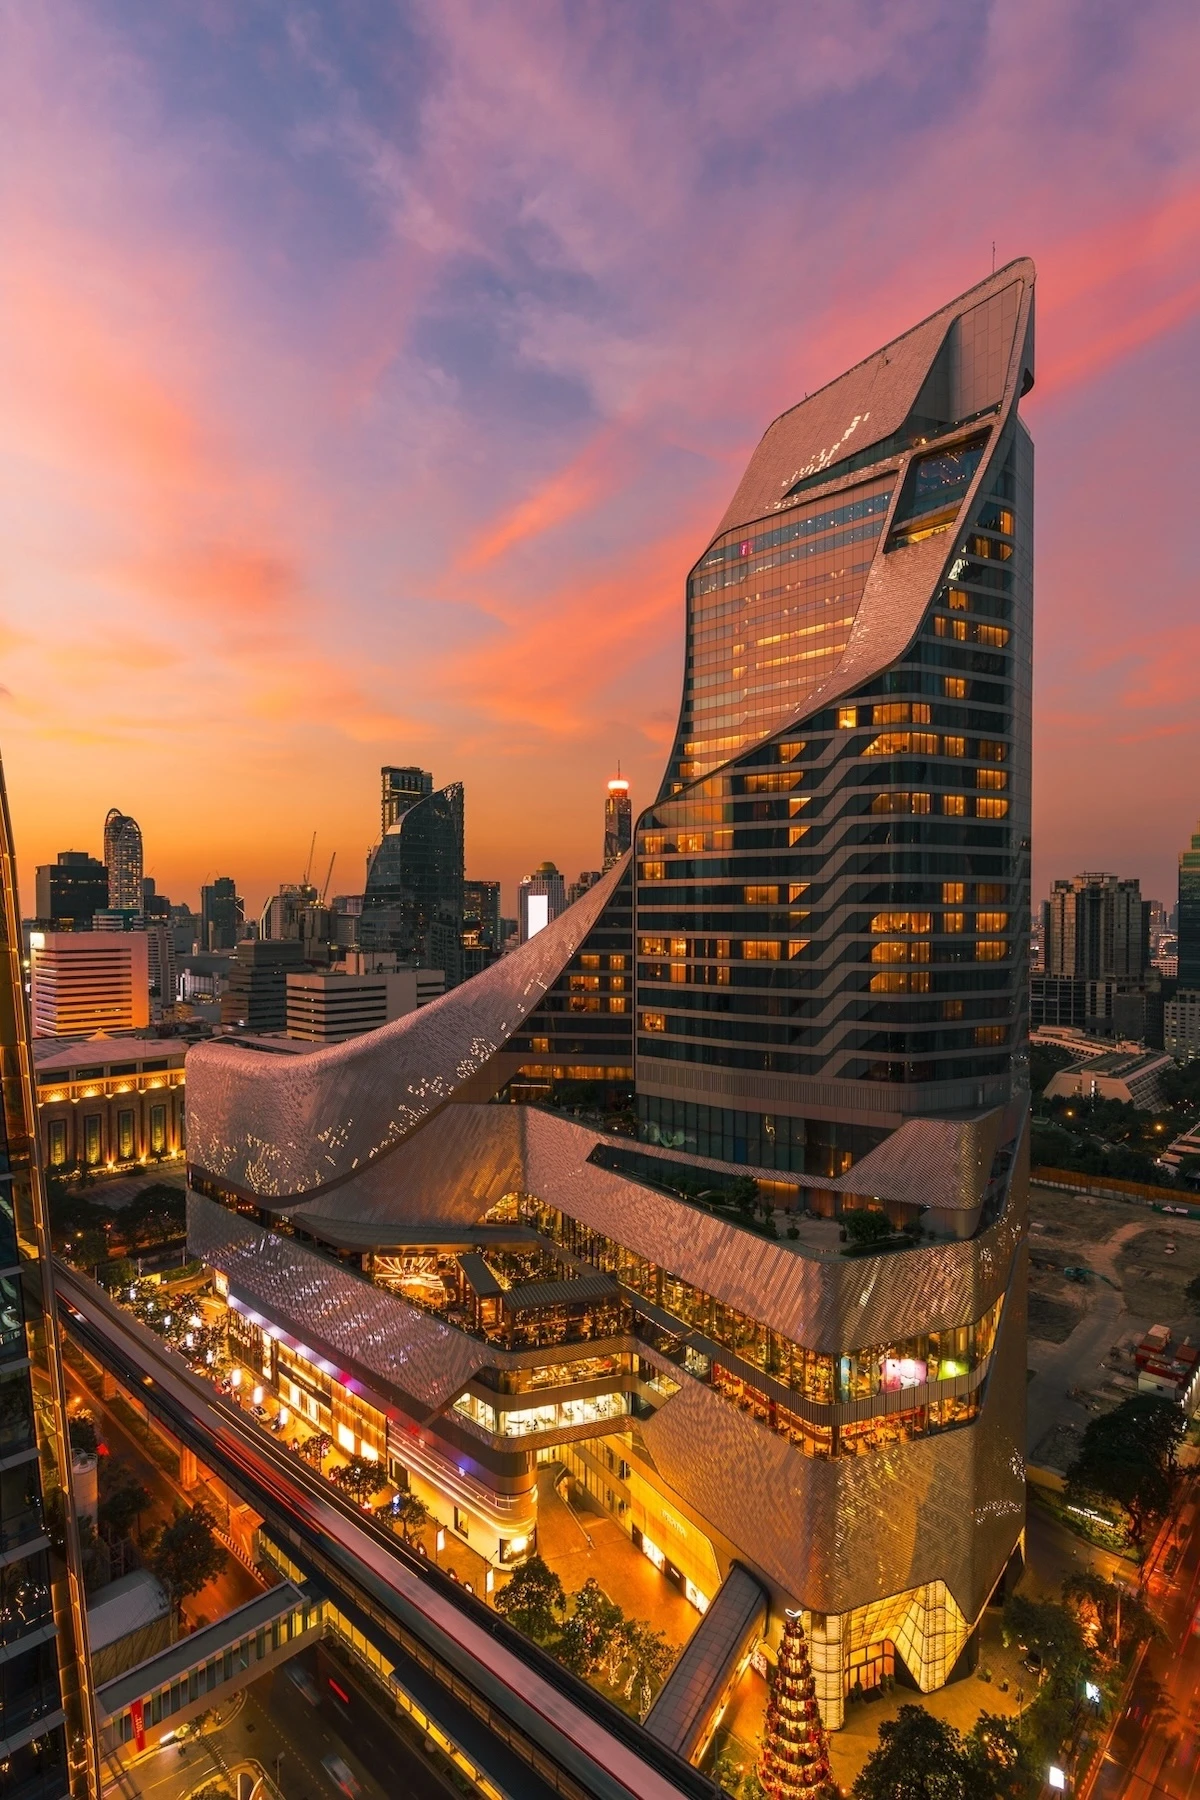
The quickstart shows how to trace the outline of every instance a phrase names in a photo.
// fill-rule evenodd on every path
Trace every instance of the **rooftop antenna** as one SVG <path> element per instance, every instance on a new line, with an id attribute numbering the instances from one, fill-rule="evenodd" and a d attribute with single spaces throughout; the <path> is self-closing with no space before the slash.
<path id="1" fill-rule="evenodd" d="M 324 906 L 331 879 L 335 860 L 336 860 L 336 848 L 331 857 L 324 885 L 322 888 L 320 896 L 320 904 Z"/>

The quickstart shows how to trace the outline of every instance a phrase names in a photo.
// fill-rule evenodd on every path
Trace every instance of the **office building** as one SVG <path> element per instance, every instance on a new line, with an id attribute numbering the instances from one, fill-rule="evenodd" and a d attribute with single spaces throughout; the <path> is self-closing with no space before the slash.
<path id="1" fill-rule="evenodd" d="M 240 940 L 244 921 L 244 902 L 237 893 L 234 879 L 223 875 L 200 889 L 200 947 L 207 952 L 231 951 Z"/>
<path id="2" fill-rule="evenodd" d="M 303 928 L 302 921 L 306 911 L 318 905 L 317 889 L 308 882 L 280 884 L 277 894 L 268 897 L 263 906 L 258 923 L 258 936 L 265 941 L 301 941 Z"/>
<path id="3" fill-rule="evenodd" d="M 169 923 L 171 911 L 171 904 L 168 896 L 158 893 L 155 879 L 151 877 L 144 877 L 142 883 L 141 913 L 147 921 L 156 921 L 165 924 Z"/>
<path id="4" fill-rule="evenodd" d="M 94 913 L 109 907 L 108 872 L 104 864 L 85 852 L 66 851 L 58 854 L 56 863 L 36 868 L 36 910 L 38 926 L 51 931 L 91 930 Z"/>
<path id="5" fill-rule="evenodd" d="M 566 891 L 566 905 L 573 905 L 578 899 L 601 879 L 602 871 L 596 870 L 582 870 L 574 882 L 570 883 Z"/>
<path id="6" fill-rule="evenodd" d="M 1200 1058 L 1200 989 L 1180 989 L 1164 1003 L 1163 1045 L 1168 1054 L 1181 1064 Z"/>
<path id="7" fill-rule="evenodd" d="M 0 879 L 2 886 L 3 967 L 0 976 L 0 1044 L 7 1077 L 0 1086 L 6 1175 L 0 1207 L 0 1279 L 4 1300 L 0 1347 L 0 1458 L 0 1545 L 3 1551 L 3 1658 L 0 1664 L 0 1769 L 4 1793 L 47 1800 L 99 1800 L 101 1785 L 87 1646 L 84 1592 L 73 1492 L 64 1382 L 53 1282 L 48 1212 L 37 1148 L 36 1102 L 21 961 L 21 940 L 7 799 L 0 772 Z"/>
<path id="8" fill-rule="evenodd" d="M 181 1155 L 184 1147 L 184 1060 L 187 1046 L 180 1040 L 127 1035 L 119 1037 L 100 1034 L 64 1041 L 34 1039 L 34 1067 L 45 1166 L 56 1172 L 137 1165 Z"/>
<path id="9" fill-rule="evenodd" d="M 106 816 L 104 831 L 104 859 L 108 876 L 108 907 L 141 913 L 143 885 L 143 846 L 140 828 L 134 819 L 114 808 Z"/>
<path id="10" fill-rule="evenodd" d="M 1190 845 L 1179 856 L 1178 903 L 1175 923 L 1177 936 L 1177 974 L 1181 988 L 1200 990 L 1200 826 L 1191 838 Z"/>
<path id="11" fill-rule="evenodd" d="M 338 1042 L 382 1026 L 415 1011 L 419 1005 L 444 990 L 444 981 L 437 980 L 433 995 L 420 993 L 421 979 L 439 976 L 442 972 L 409 968 L 387 972 L 354 974 L 337 971 L 308 971 L 286 975 L 286 1028 L 288 1037 L 317 1044 Z"/>
<path id="12" fill-rule="evenodd" d="M 603 872 L 607 872 L 630 848 L 632 841 L 632 815 L 629 783 L 619 776 L 609 781 L 605 806 L 603 861 Z"/>
<path id="13" fill-rule="evenodd" d="M 1055 1072 L 1044 1090 L 1046 1097 L 1110 1100 L 1146 1111 L 1157 1111 L 1162 1105 L 1161 1077 L 1173 1066 L 1171 1057 L 1156 1051 L 1118 1050 L 1097 1055 L 1086 1055 L 1079 1061 Z"/>
<path id="14" fill-rule="evenodd" d="M 565 880 L 553 862 L 545 861 L 518 883 L 519 940 L 523 944 L 542 930 L 565 910 L 567 903 Z"/>
<path id="15" fill-rule="evenodd" d="M 777 1644 L 786 1610 L 801 1612 L 825 1723 L 840 1725 L 847 1697 L 901 1671 L 927 1692 L 970 1665 L 977 1624 L 1019 1549 L 1024 1524 L 1025 1294 L 1033 448 L 1017 409 L 1032 383 L 1033 265 L 1015 262 L 786 413 L 769 428 L 687 586 L 687 670 L 678 731 L 659 794 L 637 821 L 632 851 L 556 917 L 547 869 L 523 885 L 521 945 L 436 1006 L 318 1057 L 249 1059 L 215 1041 L 189 1056 L 189 1245 L 227 1285 L 234 1353 L 352 1449 L 387 1460 L 451 1532 L 504 1568 L 538 1544 L 537 1462 L 557 1458 L 700 1615 L 768 1615 L 767 1642 Z M 862 1208 L 884 1215 L 894 1236 L 864 1255 L 838 1234 Z M 581 1084 L 622 1109 L 608 1132 L 575 1108 Z M 719 1681 L 694 1701 L 716 1714 Z"/>
<path id="16" fill-rule="evenodd" d="M 289 973 L 299 973 L 304 967 L 303 947 L 298 939 L 263 939 L 238 943 L 229 961 L 225 988 L 220 1000 L 220 1023 L 259 1033 L 284 1032 L 287 1026 L 287 980 Z"/>
<path id="17" fill-rule="evenodd" d="M 35 1037 L 71 1036 L 141 1029 L 150 1023 L 150 993 L 148 942 L 146 931 L 100 930 L 86 933 L 34 931 L 31 935 L 31 1003 Z"/>
<path id="18" fill-rule="evenodd" d="M 1150 965 L 1150 904 L 1141 898 L 1139 882 L 1103 873 L 1085 873 L 1071 879 L 1055 881 L 1044 911 L 1045 971 L 1050 976 L 1087 981 L 1142 981 Z"/>
<path id="19" fill-rule="evenodd" d="M 383 816 L 390 821 L 370 862 L 359 925 L 359 943 L 365 950 L 392 950 L 403 962 L 444 969 L 448 987 L 462 979 L 464 852 L 464 796 L 461 782 L 434 791 L 432 774 L 418 769 L 383 769 Z"/>
<path id="20" fill-rule="evenodd" d="M 469 881 L 464 881 L 463 893 L 462 970 L 464 979 L 480 973 L 500 952 L 500 883 L 496 881 Z"/>
<path id="21" fill-rule="evenodd" d="M 337 952 L 359 947 L 359 926 L 363 904 L 363 895 L 335 895 L 330 903 L 330 943 Z"/>

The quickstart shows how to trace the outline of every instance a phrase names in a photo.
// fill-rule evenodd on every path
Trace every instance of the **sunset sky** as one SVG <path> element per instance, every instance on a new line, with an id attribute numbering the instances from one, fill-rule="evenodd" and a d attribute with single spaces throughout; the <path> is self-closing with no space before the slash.
<path id="1" fill-rule="evenodd" d="M 382 762 L 417 762 L 467 786 L 468 874 L 514 880 L 546 856 L 571 875 L 599 863 L 604 783 L 619 759 L 641 804 L 657 784 L 679 701 L 684 583 L 769 419 L 990 271 L 1018 254 L 1038 262 L 1038 386 L 1023 407 L 1038 451 L 1035 887 L 1088 866 L 1142 877 L 1146 893 L 1173 899 L 1175 856 L 1200 816 L 1200 608 L 1196 546 L 1196 421 L 1200 413 L 1200 11 L 1191 0 L 790 0 L 287 4 L 289 0 L 0 0 L 4 173 L 0 191 L 0 728 L 28 912 L 35 866 L 66 847 L 97 851 L 110 804 L 138 817 L 159 889 L 194 903 L 200 882 L 230 872 L 250 903 L 302 870 L 314 828 L 320 873 L 336 848 L 333 892 L 360 892 Z"/>

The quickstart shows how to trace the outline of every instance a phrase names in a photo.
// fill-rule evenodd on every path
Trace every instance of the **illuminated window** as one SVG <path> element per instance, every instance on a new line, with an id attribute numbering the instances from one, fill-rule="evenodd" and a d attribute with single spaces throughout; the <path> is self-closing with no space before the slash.
<path id="1" fill-rule="evenodd" d="M 1001 790 L 1007 788 L 1007 771 L 991 768 L 979 768 L 976 773 L 977 787 L 984 789 Z"/>
<path id="2" fill-rule="evenodd" d="M 719 958 L 728 959 L 731 953 L 730 944 L 731 941 L 726 939 L 717 939 L 715 955 Z"/>
<path id="3" fill-rule="evenodd" d="M 937 733 L 907 732 L 882 733 L 868 744 L 862 754 L 866 756 L 884 755 L 889 756 L 910 753 L 935 755 L 938 751 L 939 741 Z"/>
<path id="4" fill-rule="evenodd" d="M 884 912 L 874 915 L 869 928 L 873 932 L 899 932 L 903 931 L 926 932 L 930 930 L 932 915 L 928 912 L 897 911 L 899 912 Z"/>
<path id="5" fill-rule="evenodd" d="M 810 828 L 806 825 L 794 826 L 789 828 L 788 842 L 790 846 L 794 846 L 801 842 L 808 832 Z"/>
<path id="6" fill-rule="evenodd" d="M 650 856 L 662 855 L 666 848 L 666 835 L 661 833 L 645 833 L 641 841 L 643 853 Z"/>
<path id="7" fill-rule="evenodd" d="M 670 954 L 675 958 L 686 957 L 688 953 L 688 943 L 685 937 L 673 937 L 670 941 Z"/>
<path id="8" fill-rule="evenodd" d="M 582 954 L 579 959 L 581 968 L 588 970 L 599 969 L 601 966 L 601 960 L 599 955 L 595 954 Z"/>
<path id="9" fill-rule="evenodd" d="M 788 942 L 788 955 L 789 959 L 799 956 L 808 946 L 810 940 L 790 939 Z"/>
<path id="10" fill-rule="evenodd" d="M 947 999 L 942 1002 L 942 1017 L 946 1020 L 960 1020 L 963 1015 L 963 1003 L 961 999 Z"/>
<path id="11" fill-rule="evenodd" d="M 803 753 L 805 746 L 805 742 L 793 741 L 778 744 L 779 757 L 782 762 L 790 762 Z"/>
<path id="12" fill-rule="evenodd" d="M 544 1036 L 534 1036 L 531 1040 L 533 1050 L 536 1052 L 547 1053 L 550 1047 L 550 1041 L 548 1037 Z"/>
<path id="13" fill-rule="evenodd" d="M 979 912 L 976 916 L 976 930 L 980 932 L 1003 932 L 1009 929 L 1009 918 L 1007 912 Z"/>
<path id="14" fill-rule="evenodd" d="M 703 852 L 705 845 L 704 835 L 701 833 L 679 834 L 676 847 L 678 852 L 693 854 Z"/>
<path id="15" fill-rule="evenodd" d="M 807 891 L 810 884 L 806 882 L 804 883 L 794 883 L 789 885 L 788 894 L 789 902 L 794 902 L 803 897 Z"/>
<path id="16" fill-rule="evenodd" d="M 947 904 L 958 904 L 965 901 L 966 893 L 965 884 L 961 882 L 944 882 L 942 886 L 942 901 Z"/>
<path id="17" fill-rule="evenodd" d="M 886 941 L 871 945 L 871 961 L 877 963 L 929 962 L 930 958 L 930 944 L 925 941 Z"/>
<path id="18" fill-rule="evenodd" d="M 950 757 L 961 757 L 965 755 L 965 739 L 960 736 L 947 735 L 943 739 L 943 755 Z"/>
<path id="19" fill-rule="evenodd" d="M 948 598 L 948 604 L 951 610 L 970 610 L 970 597 L 963 589 L 950 588 Z"/>
<path id="20" fill-rule="evenodd" d="M 994 647 L 1001 648 L 1007 646 L 1010 636 L 1009 630 L 1003 627 L 990 625 L 978 624 L 975 629 L 976 642 Z"/>
<path id="21" fill-rule="evenodd" d="M 664 937 L 641 937 L 639 947 L 642 955 L 667 955 L 667 943 Z"/>
<path id="22" fill-rule="evenodd" d="M 943 678 L 944 692 L 948 698 L 957 699 L 965 699 L 967 694 L 967 685 L 966 680 L 960 677 L 946 676 Z"/>
<path id="23" fill-rule="evenodd" d="M 857 709 L 853 707 L 843 707 L 838 710 L 838 729 L 853 729 L 857 723 Z"/>
<path id="24" fill-rule="evenodd" d="M 872 722 L 877 725 L 907 723 L 929 723 L 931 716 L 931 707 L 926 703 L 893 702 L 875 705 L 872 710 Z"/>
<path id="25" fill-rule="evenodd" d="M 974 1040 L 977 1045 L 999 1045 L 1005 1042 L 1007 1034 L 1007 1028 L 1003 1025 L 984 1025 L 975 1027 L 974 1034 Z"/>
<path id="26" fill-rule="evenodd" d="M 944 794 L 941 798 L 941 809 L 943 814 L 953 816 L 964 816 L 966 811 L 966 804 L 965 797 L 960 794 Z"/>
<path id="27" fill-rule="evenodd" d="M 1003 742 L 991 740 L 981 739 L 978 746 L 978 756 L 981 761 L 1004 762 L 1007 757 L 1007 747 Z"/>
<path id="28" fill-rule="evenodd" d="M 623 996 L 615 996 L 609 999 L 608 1007 L 609 1013 L 624 1013 L 627 1009 L 627 999 Z"/>
<path id="29" fill-rule="evenodd" d="M 672 984 L 685 984 L 687 979 L 687 965 L 683 963 L 670 963 L 669 978 Z"/>
<path id="30" fill-rule="evenodd" d="M 743 960 L 781 960 L 781 946 L 779 940 L 744 940 L 742 950 Z"/>
<path id="31" fill-rule="evenodd" d="M 647 862 L 642 863 L 641 871 L 643 879 L 647 881 L 662 880 L 665 876 L 665 865 L 662 861 Z"/>
<path id="32" fill-rule="evenodd" d="M 626 958 L 624 954 L 614 953 L 609 956 L 608 962 L 610 970 L 624 970 L 626 967 Z"/>
<path id="33" fill-rule="evenodd" d="M 788 792 L 804 780 L 804 771 L 787 772 L 749 773 L 743 776 L 743 788 L 746 793 L 775 793 Z"/>
<path id="34" fill-rule="evenodd" d="M 975 947 L 975 958 L 979 961 L 995 961 L 1005 959 L 1008 953 L 1008 947 L 1005 942 L 993 940 L 977 940 Z"/>
<path id="35" fill-rule="evenodd" d="M 965 915 L 962 911 L 948 912 L 943 914 L 942 928 L 945 933 L 955 933 L 963 931 L 965 927 Z"/>
<path id="36" fill-rule="evenodd" d="M 1005 799 L 986 797 L 978 797 L 975 803 L 975 815 L 979 818 L 1000 818 L 1006 816 L 1009 809 L 1009 802 Z"/>
<path id="37" fill-rule="evenodd" d="M 891 793 L 875 796 L 872 800 L 870 812 L 878 814 L 889 814 L 904 813 L 927 814 L 931 811 L 931 796 L 927 793 Z"/>
<path id="38" fill-rule="evenodd" d="M 659 1012 L 643 1012 L 641 1016 L 641 1023 L 642 1029 L 648 1032 L 664 1032 L 666 1028 L 665 1015 Z"/>
<path id="39" fill-rule="evenodd" d="M 772 885 L 753 885 L 744 887 L 744 902 L 749 905 L 772 905 L 778 903 L 780 895 L 778 886 Z"/>
<path id="40" fill-rule="evenodd" d="M 601 1010 L 600 998 L 590 995 L 572 994 L 569 999 L 568 1006 L 571 1013 L 597 1012 Z"/>
<path id="41" fill-rule="evenodd" d="M 577 992 L 595 990 L 599 988 L 600 982 L 599 976 L 578 974 L 572 974 L 569 978 L 569 987 L 572 992 Z"/>
<path id="42" fill-rule="evenodd" d="M 618 975 L 610 977 L 609 987 L 611 991 L 616 992 L 624 991 L 625 985 L 625 977 Z"/>
<path id="43" fill-rule="evenodd" d="M 931 977 L 929 971 L 896 971 L 872 975 L 870 982 L 870 991 L 880 993 L 898 993 L 929 992 Z"/>

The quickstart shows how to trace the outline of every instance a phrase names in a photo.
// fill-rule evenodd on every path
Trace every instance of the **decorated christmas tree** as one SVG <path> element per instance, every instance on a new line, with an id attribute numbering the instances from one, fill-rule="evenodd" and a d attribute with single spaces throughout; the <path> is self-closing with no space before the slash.
<path id="1" fill-rule="evenodd" d="M 762 1788 L 770 1800 L 829 1800 L 835 1793 L 825 1734 L 816 1699 L 813 1677 L 800 1612 L 788 1610 L 769 1702 L 758 1774 Z"/>

